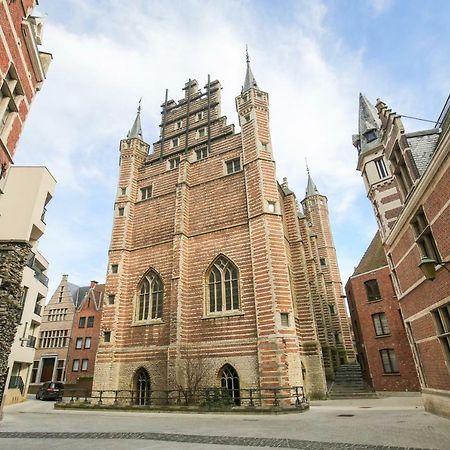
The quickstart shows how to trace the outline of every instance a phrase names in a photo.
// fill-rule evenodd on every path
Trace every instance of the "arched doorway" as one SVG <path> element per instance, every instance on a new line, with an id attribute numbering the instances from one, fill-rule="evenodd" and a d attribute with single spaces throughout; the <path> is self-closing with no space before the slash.
<path id="1" fill-rule="evenodd" d="M 231 365 L 227 364 L 223 366 L 220 372 L 221 383 L 222 391 L 227 393 L 232 400 L 235 405 L 240 406 L 240 390 L 239 377 L 236 371 Z"/>
<path id="2" fill-rule="evenodd" d="M 150 404 L 151 388 L 150 377 L 146 369 L 142 368 L 137 370 L 135 376 L 134 385 L 134 389 L 136 393 L 136 404 L 141 405 L 146 405 Z"/>

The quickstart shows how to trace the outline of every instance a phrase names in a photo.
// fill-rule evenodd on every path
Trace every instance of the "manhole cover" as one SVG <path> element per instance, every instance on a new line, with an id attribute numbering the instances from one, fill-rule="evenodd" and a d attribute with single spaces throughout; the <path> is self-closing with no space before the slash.
<path id="1" fill-rule="evenodd" d="M 353 414 L 341 414 L 336 417 L 352 417 L 355 415 Z"/>

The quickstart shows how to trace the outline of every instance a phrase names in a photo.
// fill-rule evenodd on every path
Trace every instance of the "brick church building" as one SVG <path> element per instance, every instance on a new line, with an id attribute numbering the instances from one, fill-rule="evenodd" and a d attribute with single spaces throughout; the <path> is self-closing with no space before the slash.
<path id="1" fill-rule="evenodd" d="M 309 173 L 306 195 L 300 207 L 286 180 L 281 184 L 277 182 L 269 125 L 269 95 L 258 87 L 248 61 L 244 87 L 235 102 L 242 131 L 236 132 L 221 114 L 220 83 L 209 79 L 203 93 L 194 79 L 184 86 L 184 98 L 178 101 L 166 99 L 163 105 L 159 140 L 151 147 L 143 139 L 139 110 L 132 128 L 120 145 L 120 170 L 109 258 L 100 340 L 94 375 L 94 390 L 141 389 L 169 389 L 186 383 L 186 363 L 192 357 L 206 362 L 207 372 L 202 384 L 228 388 L 233 397 L 239 389 L 304 386 L 308 396 L 325 397 L 327 388 L 326 379 L 332 379 L 337 366 L 355 358 L 342 293 L 342 288 L 328 216 L 327 198 L 319 193 Z"/>

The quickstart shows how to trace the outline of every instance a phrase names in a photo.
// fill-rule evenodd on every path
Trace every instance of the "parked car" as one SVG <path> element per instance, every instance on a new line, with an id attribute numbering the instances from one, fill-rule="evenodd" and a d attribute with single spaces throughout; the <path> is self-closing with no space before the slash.
<path id="1" fill-rule="evenodd" d="M 36 394 L 36 399 L 41 400 L 56 400 L 63 396 L 64 388 L 64 384 L 59 382 L 45 382 L 39 389 Z"/>

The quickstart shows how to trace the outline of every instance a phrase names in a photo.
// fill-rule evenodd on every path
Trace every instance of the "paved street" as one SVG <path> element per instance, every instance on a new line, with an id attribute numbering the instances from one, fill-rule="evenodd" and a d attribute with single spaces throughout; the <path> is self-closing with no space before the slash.
<path id="1" fill-rule="evenodd" d="M 32 400 L 5 408 L 4 420 L 0 423 L 0 449 L 81 449 L 95 447 L 99 449 L 228 449 L 259 448 L 340 449 L 423 448 L 450 449 L 450 421 L 427 413 L 423 409 L 419 397 L 389 397 L 382 399 L 348 400 L 313 402 L 311 410 L 303 414 L 271 415 L 184 414 L 172 413 L 135 413 L 100 411 L 91 412 L 75 411 L 54 411 L 52 402 L 43 402 Z"/>

